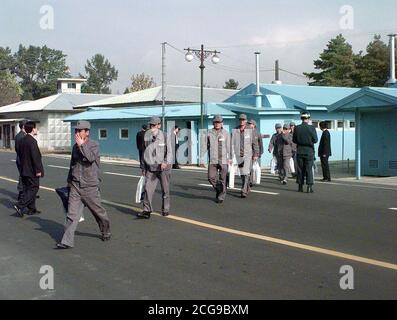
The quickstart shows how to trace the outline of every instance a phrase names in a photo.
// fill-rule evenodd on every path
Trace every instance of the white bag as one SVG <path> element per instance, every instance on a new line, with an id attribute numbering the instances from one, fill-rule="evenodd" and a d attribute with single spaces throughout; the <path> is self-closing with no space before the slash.
<path id="1" fill-rule="evenodd" d="M 292 158 L 290 158 L 290 162 L 289 166 L 290 164 L 290 169 L 292 174 L 295 174 L 296 170 L 295 171 L 295 166 L 294 159 Z"/>
<path id="2" fill-rule="evenodd" d="M 277 162 L 277 158 L 274 156 L 271 161 L 270 165 L 271 169 L 270 170 L 272 171 L 270 171 L 272 175 L 275 175 L 276 173 Z"/>
<path id="3" fill-rule="evenodd" d="M 253 165 L 252 171 L 253 177 L 252 181 L 257 185 L 259 185 L 261 182 L 261 168 L 258 162 L 259 161 L 255 161 Z"/>
<path id="4" fill-rule="evenodd" d="M 232 164 L 228 166 L 229 180 L 229 188 L 232 188 L 233 190 L 235 183 L 235 172 L 236 174 L 235 170 L 236 168 L 234 164 Z"/>
<path id="5" fill-rule="evenodd" d="M 141 176 L 137 185 L 136 193 L 136 197 L 135 202 L 137 203 L 141 203 L 141 201 L 142 193 L 144 192 L 145 180 L 145 176 Z"/>

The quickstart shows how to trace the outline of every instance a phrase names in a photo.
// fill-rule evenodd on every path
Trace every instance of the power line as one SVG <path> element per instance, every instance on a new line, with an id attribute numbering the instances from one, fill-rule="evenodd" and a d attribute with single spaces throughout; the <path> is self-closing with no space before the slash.
<path id="1" fill-rule="evenodd" d="M 281 68 L 279 68 L 279 70 L 292 75 L 302 78 L 307 79 L 307 77 L 303 75 L 292 72 Z"/>

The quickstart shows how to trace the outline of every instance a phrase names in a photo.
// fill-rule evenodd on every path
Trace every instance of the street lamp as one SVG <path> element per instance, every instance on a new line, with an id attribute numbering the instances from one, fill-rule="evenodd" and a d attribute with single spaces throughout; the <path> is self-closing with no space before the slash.
<path id="1" fill-rule="evenodd" d="M 185 49 L 187 52 L 185 56 L 185 60 L 190 63 L 194 58 L 194 54 L 199 59 L 201 63 L 199 67 L 201 71 L 201 100 L 200 98 L 201 109 L 200 113 L 201 117 L 201 129 L 204 129 L 204 117 L 203 113 L 204 113 L 203 107 L 204 105 L 203 101 L 204 75 L 204 71 L 205 67 L 204 62 L 206 59 L 212 55 L 212 63 L 216 64 L 219 63 L 220 59 L 218 55 L 221 52 L 215 51 L 204 50 L 204 45 L 201 45 L 201 49 L 200 50 L 196 49 Z"/>

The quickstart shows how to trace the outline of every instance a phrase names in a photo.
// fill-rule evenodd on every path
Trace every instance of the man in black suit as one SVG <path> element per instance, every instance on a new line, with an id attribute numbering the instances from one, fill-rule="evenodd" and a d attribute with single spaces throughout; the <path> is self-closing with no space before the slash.
<path id="1" fill-rule="evenodd" d="M 331 137 L 327 127 L 327 123 L 324 121 L 320 123 L 320 129 L 323 131 L 318 151 L 318 156 L 320 157 L 321 161 L 322 170 L 323 174 L 323 178 L 322 182 L 331 182 L 331 178 L 329 166 L 329 162 L 328 161 L 330 156 L 332 156 L 331 147 Z"/>
<path id="2" fill-rule="evenodd" d="M 25 127 L 26 136 L 21 141 L 21 143 L 18 149 L 18 156 L 21 162 L 21 172 L 23 187 L 23 193 L 22 197 L 14 207 L 18 215 L 22 217 L 26 214 L 28 215 L 32 215 L 40 213 L 36 208 L 36 196 L 39 189 L 39 179 L 44 176 L 44 172 L 41 154 L 36 139 L 34 138 L 37 134 L 36 124 L 30 121 L 25 124 Z"/>
<path id="3" fill-rule="evenodd" d="M 177 153 L 179 146 L 179 136 L 180 128 L 177 126 L 175 126 L 173 131 L 172 134 L 172 141 L 171 141 L 174 153 L 174 163 L 172 167 L 174 169 L 181 169 L 177 160 Z"/>
<path id="4" fill-rule="evenodd" d="M 299 185 L 299 192 L 303 192 L 303 187 L 306 178 L 307 189 L 307 193 L 313 193 L 313 186 L 314 182 L 313 171 L 315 152 L 314 146 L 318 141 L 317 133 L 315 127 L 309 124 L 310 118 L 310 114 L 307 112 L 303 112 L 301 115 L 302 124 L 296 127 L 294 131 L 293 138 L 293 143 L 297 144 L 297 160 L 299 169 L 298 171 L 297 182 Z"/>
<path id="5" fill-rule="evenodd" d="M 16 164 L 19 174 L 19 180 L 17 188 L 18 192 L 19 192 L 18 197 L 18 201 L 22 198 L 23 192 L 23 186 L 21 172 L 21 163 L 20 159 L 18 155 L 18 151 L 20 148 L 22 140 L 26 135 L 26 133 L 24 129 L 25 121 L 21 121 L 19 124 L 20 131 L 19 132 L 15 137 L 15 150 L 17 154 L 16 159 Z"/>
<path id="6" fill-rule="evenodd" d="M 139 154 L 139 158 L 140 164 L 141 169 L 143 170 L 144 165 L 143 162 L 145 146 L 145 133 L 147 132 L 148 128 L 148 127 L 146 124 L 142 126 L 141 130 L 137 133 L 136 138 L 136 143 Z"/>

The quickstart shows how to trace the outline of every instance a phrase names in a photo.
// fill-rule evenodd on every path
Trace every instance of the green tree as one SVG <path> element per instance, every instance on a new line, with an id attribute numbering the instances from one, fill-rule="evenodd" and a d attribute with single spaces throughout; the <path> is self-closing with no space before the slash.
<path id="1" fill-rule="evenodd" d="M 95 54 L 91 59 L 87 61 L 85 69 L 87 76 L 87 82 L 82 87 L 82 92 L 88 93 L 105 94 L 110 94 L 111 92 L 110 86 L 113 81 L 117 80 L 118 76 L 118 72 L 114 66 L 112 66 L 110 62 L 104 56 L 100 54 Z"/>
<path id="2" fill-rule="evenodd" d="M 46 46 L 41 47 L 31 46 L 27 48 L 20 44 L 18 51 L 14 54 L 15 64 L 15 73 L 20 80 L 20 84 L 24 92 L 23 99 L 39 99 L 57 93 L 56 78 L 69 77 L 69 70 L 66 64 L 66 56 L 62 51 L 49 48 Z"/>
<path id="3" fill-rule="evenodd" d="M 0 48 L 0 76 L 2 72 L 5 76 L 6 71 L 13 72 L 15 68 L 15 60 L 13 56 L 10 48 L 6 47 L 5 48 L 1 47 Z"/>
<path id="4" fill-rule="evenodd" d="M 8 70 L 7 72 L 1 73 L 0 76 L 0 106 L 2 106 L 18 102 L 20 101 L 20 98 L 23 92 L 19 84 L 16 79 L 15 75 L 11 74 Z"/>
<path id="5" fill-rule="evenodd" d="M 129 88 L 128 87 L 128 92 L 134 92 L 142 90 L 151 88 L 156 86 L 156 84 L 151 76 L 144 74 L 146 73 L 142 73 L 140 74 L 136 74 L 132 75 L 131 80 L 131 84 Z"/>
<path id="6" fill-rule="evenodd" d="M 315 69 L 318 70 L 322 70 L 320 72 L 304 73 L 308 78 L 314 80 L 308 83 L 313 86 L 331 86 L 352 87 L 356 86 L 354 79 L 356 76 L 356 69 L 357 57 L 353 52 L 352 47 L 341 34 L 335 38 L 330 40 L 325 50 L 320 55 L 319 59 L 314 61 Z"/>
<path id="7" fill-rule="evenodd" d="M 375 35 L 373 41 L 369 43 L 366 49 L 366 54 L 363 56 L 361 51 L 359 56 L 356 60 L 356 73 L 354 78 L 356 85 L 360 87 L 369 86 L 376 86 L 381 87 L 385 84 L 389 77 L 389 49 L 387 44 L 382 41 L 380 35 Z"/>
<path id="8" fill-rule="evenodd" d="M 229 80 L 225 82 L 225 84 L 223 88 L 226 89 L 230 89 L 237 90 L 239 85 L 239 82 L 237 82 L 233 79 L 229 79 Z"/>

